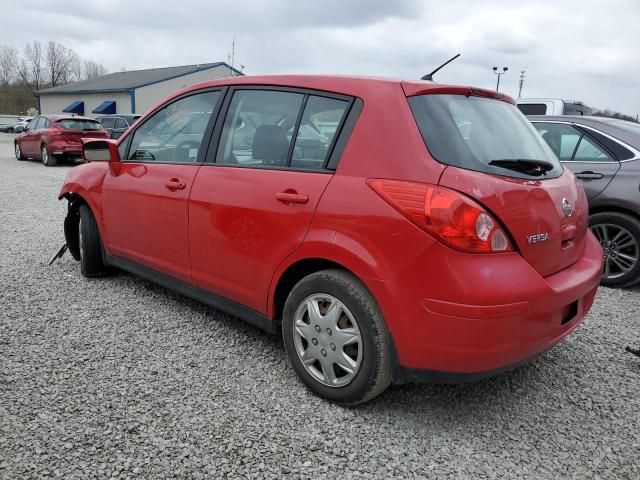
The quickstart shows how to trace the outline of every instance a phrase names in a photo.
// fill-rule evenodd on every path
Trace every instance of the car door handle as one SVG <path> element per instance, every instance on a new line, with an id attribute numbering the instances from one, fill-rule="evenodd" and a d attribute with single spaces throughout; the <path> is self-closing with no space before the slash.
<path id="1" fill-rule="evenodd" d="M 286 191 L 284 192 L 280 192 L 276 193 L 276 199 L 281 202 L 288 204 L 293 204 L 295 203 L 300 204 L 304 204 L 308 203 L 309 197 L 303 194 L 299 194 L 294 191 Z"/>
<path id="2" fill-rule="evenodd" d="M 582 179 L 601 179 L 603 178 L 603 174 L 592 172 L 594 171 L 583 171 L 585 172 L 580 172 L 575 174 L 576 177 Z"/>
<path id="3" fill-rule="evenodd" d="M 186 188 L 186 183 L 176 178 L 175 178 L 168 180 L 165 182 L 165 186 L 170 190 L 181 190 Z"/>

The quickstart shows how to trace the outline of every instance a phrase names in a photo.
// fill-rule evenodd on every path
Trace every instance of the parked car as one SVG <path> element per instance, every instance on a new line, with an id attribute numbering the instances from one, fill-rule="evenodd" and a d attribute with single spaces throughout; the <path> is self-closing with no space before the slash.
<path id="1" fill-rule="evenodd" d="M 142 116 L 139 114 L 114 114 L 112 115 L 104 115 L 96 117 L 95 119 L 102 124 L 105 129 L 109 132 L 110 138 L 115 139 L 119 138 L 123 133 Z"/>
<path id="2" fill-rule="evenodd" d="M 588 116 L 592 115 L 592 109 L 580 101 L 572 100 L 566 100 L 555 98 L 522 98 L 517 100 L 517 107 L 526 115 L 577 115 Z"/>
<path id="3" fill-rule="evenodd" d="M 571 169 L 584 186 L 589 202 L 590 228 L 600 241 L 605 253 L 605 264 L 601 283 L 611 287 L 628 287 L 640 281 L 640 196 L 639 192 L 640 164 L 640 124 L 611 118 L 570 116 L 531 116 L 530 120 L 563 164 Z"/>
<path id="4" fill-rule="evenodd" d="M 12 125 L 11 130 L 12 133 L 20 133 L 25 130 L 26 125 L 35 117 L 24 117 Z"/>
<path id="5" fill-rule="evenodd" d="M 92 119 L 78 116 L 60 115 L 46 115 L 36 117 L 29 122 L 23 132 L 14 139 L 15 159 L 22 160 L 29 158 L 39 158 L 45 166 L 55 166 L 59 160 L 73 156 L 78 156 L 82 154 L 82 138 L 109 138 L 108 132 L 104 130 L 100 123 Z"/>
<path id="6" fill-rule="evenodd" d="M 603 249 L 588 228 L 587 199 L 575 176 L 561 164 L 509 97 L 486 90 L 425 82 L 326 76 L 250 76 L 219 79 L 182 90 L 148 113 L 117 141 L 88 141 L 84 145 L 85 164 L 70 170 L 58 196 L 70 202 L 64 228 L 68 247 L 86 277 L 105 275 L 111 267 L 126 270 L 231 313 L 271 332 L 281 332 L 289 359 L 302 382 L 318 395 L 345 404 L 358 404 L 379 395 L 392 382 L 474 380 L 517 365 L 550 348 L 576 328 L 592 305 L 602 270 Z M 183 134 L 181 117 L 190 112 L 207 113 L 209 119 L 184 143 L 171 140 Z M 298 140 L 327 119 L 339 119 L 321 130 L 329 144 L 298 149 Z M 235 138 L 245 118 L 256 117 L 249 150 Z M 155 127 L 170 124 L 159 139 Z"/>

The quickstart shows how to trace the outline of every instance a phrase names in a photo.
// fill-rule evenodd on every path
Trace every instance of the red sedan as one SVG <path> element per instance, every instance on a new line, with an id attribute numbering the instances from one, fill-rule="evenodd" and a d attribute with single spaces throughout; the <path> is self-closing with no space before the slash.
<path id="1" fill-rule="evenodd" d="M 43 115 L 34 118 L 27 125 L 22 133 L 16 137 L 14 144 L 16 159 L 21 160 L 29 158 L 39 158 L 45 166 L 55 166 L 58 160 L 66 157 L 82 155 L 82 138 L 109 138 L 109 134 L 100 123 L 92 119 L 84 117 L 64 115 Z"/>
<path id="2" fill-rule="evenodd" d="M 509 97 L 485 90 L 420 81 L 324 76 L 250 76 L 223 79 L 186 88 L 148 112 L 119 140 L 88 141 L 83 147 L 86 164 L 70 170 L 59 195 L 71 203 L 65 223 L 66 244 L 86 277 L 101 276 L 118 267 L 222 309 L 273 333 L 282 334 L 289 359 L 299 378 L 318 395 L 345 404 L 358 404 L 379 395 L 391 383 L 425 380 L 441 382 L 470 381 L 518 365 L 555 345 L 578 326 L 591 307 L 601 275 L 603 254 L 599 243 L 588 230 L 587 196 L 573 174 L 561 164 Z"/>

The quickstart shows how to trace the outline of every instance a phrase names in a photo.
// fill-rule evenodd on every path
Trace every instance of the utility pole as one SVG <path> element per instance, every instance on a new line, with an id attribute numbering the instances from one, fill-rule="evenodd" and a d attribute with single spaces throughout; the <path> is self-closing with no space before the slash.
<path id="1" fill-rule="evenodd" d="M 519 89 L 518 98 L 521 98 L 522 89 L 524 84 L 525 76 L 525 70 L 522 70 L 521 73 L 519 83 Z"/>
<path id="2" fill-rule="evenodd" d="M 499 90 L 500 77 L 508 71 L 508 67 L 503 67 L 501 72 L 498 71 L 498 67 L 495 67 L 494 65 L 493 69 L 494 73 L 498 75 L 497 79 L 496 92 L 500 91 Z"/>

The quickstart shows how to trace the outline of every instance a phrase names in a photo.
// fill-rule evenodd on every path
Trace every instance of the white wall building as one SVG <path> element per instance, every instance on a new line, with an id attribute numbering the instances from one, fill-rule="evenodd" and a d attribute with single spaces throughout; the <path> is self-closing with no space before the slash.
<path id="1" fill-rule="evenodd" d="M 111 73 L 95 79 L 77 82 L 42 90 L 36 93 L 39 103 L 39 113 L 44 114 L 59 114 L 64 112 L 90 116 L 102 114 L 117 114 L 143 113 L 155 105 L 168 95 L 184 87 L 197 83 L 224 77 L 242 75 L 242 73 L 223 62 Z"/>

